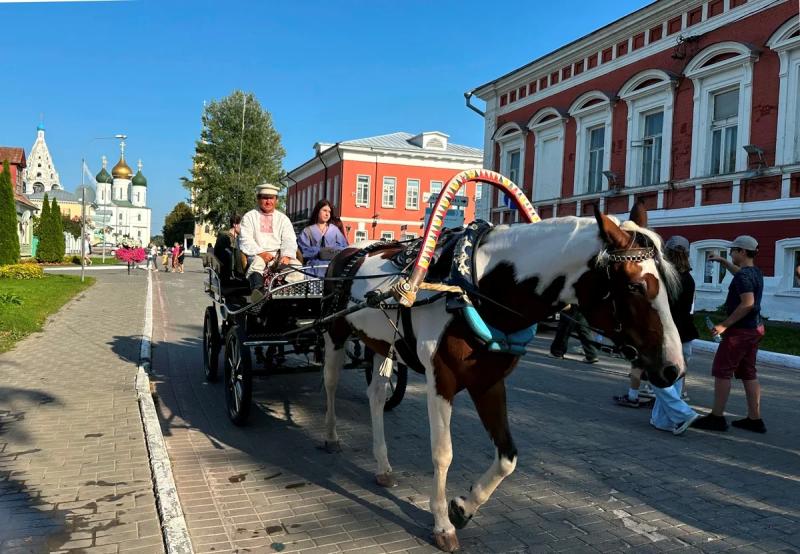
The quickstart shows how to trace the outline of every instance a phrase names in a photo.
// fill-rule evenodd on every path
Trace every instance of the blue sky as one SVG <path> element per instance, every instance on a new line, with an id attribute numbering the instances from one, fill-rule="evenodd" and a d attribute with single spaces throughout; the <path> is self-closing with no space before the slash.
<path id="1" fill-rule="evenodd" d="M 149 184 L 149 204 L 153 209 L 153 234 L 160 234 L 165 214 L 188 195 L 178 179 L 188 174 L 204 100 L 219 99 L 237 88 L 254 92 L 273 117 L 287 153 L 283 166 L 289 170 L 312 156 L 312 145 L 318 141 L 332 142 L 398 131 L 440 130 L 449 134 L 453 142 L 482 147 L 483 120 L 464 106 L 463 93 L 649 3 L 645 0 L 532 2 L 412 1 L 135 0 L 127 2 L 0 4 L 0 48 L 6 60 L 0 92 L 0 145 L 32 147 L 40 114 L 44 114 L 48 144 L 65 188 L 74 191 L 80 180 L 80 159 L 84 155 L 95 174 L 100 168 L 100 155 L 107 154 L 114 164 L 119 152 L 115 142 L 91 139 L 120 133 L 129 134 L 127 154 L 131 167 L 141 157 Z"/>

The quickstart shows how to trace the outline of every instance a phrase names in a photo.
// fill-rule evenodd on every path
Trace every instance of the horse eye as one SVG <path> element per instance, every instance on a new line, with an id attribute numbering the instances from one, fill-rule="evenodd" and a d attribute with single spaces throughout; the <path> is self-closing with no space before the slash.
<path id="1" fill-rule="evenodd" d="M 629 292 L 630 292 L 638 294 L 645 294 L 646 290 L 645 285 L 642 283 L 630 283 L 627 285 Z"/>

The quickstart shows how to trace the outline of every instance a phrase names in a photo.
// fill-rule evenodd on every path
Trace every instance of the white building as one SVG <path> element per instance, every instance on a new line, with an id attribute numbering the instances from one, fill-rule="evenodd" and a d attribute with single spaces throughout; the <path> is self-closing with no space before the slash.
<path id="1" fill-rule="evenodd" d="M 59 175 L 55 168 L 45 140 L 45 130 L 44 126 L 41 122 L 37 128 L 37 137 L 31 149 L 24 175 L 24 193 L 27 194 L 46 192 L 62 189 L 60 182 Z"/>
<path id="2" fill-rule="evenodd" d="M 132 169 L 125 162 L 125 141 L 120 143 L 120 159 L 109 174 L 107 170 L 107 158 L 102 156 L 102 170 L 96 175 L 97 189 L 95 203 L 97 207 L 94 216 L 96 231 L 95 242 L 99 242 L 99 236 L 103 227 L 106 228 L 106 242 L 119 242 L 123 237 L 127 236 L 146 246 L 151 239 L 151 210 L 147 205 L 147 180 L 142 173 L 142 163 L 139 159 L 137 174 L 133 175 Z M 115 238 L 109 241 L 109 234 Z"/>

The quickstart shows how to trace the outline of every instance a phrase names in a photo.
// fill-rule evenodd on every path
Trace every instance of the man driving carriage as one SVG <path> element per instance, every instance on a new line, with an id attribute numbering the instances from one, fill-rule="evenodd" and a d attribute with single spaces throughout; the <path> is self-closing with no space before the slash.
<path id="1" fill-rule="evenodd" d="M 279 190 L 274 184 L 265 183 L 256 187 L 257 207 L 243 215 L 241 222 L 240 249 L 248 258 L 248 265 L 246 276 L 253 291 L 252 301 L 256 301 L 263 297 L 264 271 L 280 255 L 279 264 L 289 264 L 294 258 L 297 248 L 296 236 L 291 221 L 287 216 L 276 209 L 277 197 Z"/>

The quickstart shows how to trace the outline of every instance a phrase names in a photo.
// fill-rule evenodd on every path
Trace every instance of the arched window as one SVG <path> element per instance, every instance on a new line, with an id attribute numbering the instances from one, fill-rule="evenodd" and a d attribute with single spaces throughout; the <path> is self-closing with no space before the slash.
<path id="1" fill-rule="evenodd" d="M 525 155 L 525 145 L 523 129 L 518 122 L 508 122 L 497 129 L 492 137 L 499 147 L 499 172 L 505 176 L 521 188 L 524 186 L 524 179 L 523 170 Z M 503 207 L 502 192 L 498 189 L 493 197 L 494 202 L 490 202 L 490 207 Z"/>
<path id="2" fill-rule="evenodd" d="M 725 174 L 745 170 L 747 166 L 747 156 L 743 146 L 749 143 L 752 96 L 752 66 L 758 55 L 746 46 L 735 42 L 722 42 L 708 47 L 695 56 L 686 67 L 685 73 L 694 83 L 694 103 L 692 141 L 691 177 Z"/>
<path id="3" fill-rule="evenodd" d="M 607 188 L 604 184 L 603 172 L 610 167 L 611 137 L 611 102 L 609 96 L 599 91 L 591 91 L 580 96 L 575 100 L 570 108 L 568 113 L 576 120 L 576 142 L 574 194 L 598 193 Z"/>
<path id="4" fill-rule="evenodd" d="M 555 199 L 561 197 L 564 143 L 565 131 L 565 117 L 554 108 L 544 108 L 536 113 L 526 125 L 534 134 L 534 146 L 533 199 L 535 202 Z"/>
<path id="5" fill-rule="evenodd" d="M 670 173 L 671 139 L 675 78 L 660 70 L 647 70 L 636 75 L 625 84 L 618 95 L 628 104 L 628 148 L 626 154 L 626 186 L 647 186 L 669 181 Z"/>
<path id="6" fill-rule="evenodd" d="M 772 36 L 766 44 L 769 48 L 778 53 L 780 61 L 779 78 L 779 95 L 776 152 L 776 165 L 787 164 L 800 161 L 800 109 L 800 102 L 797 98 L 800 94 L 800 22 L 796 16 L 781 26 Z"/>

